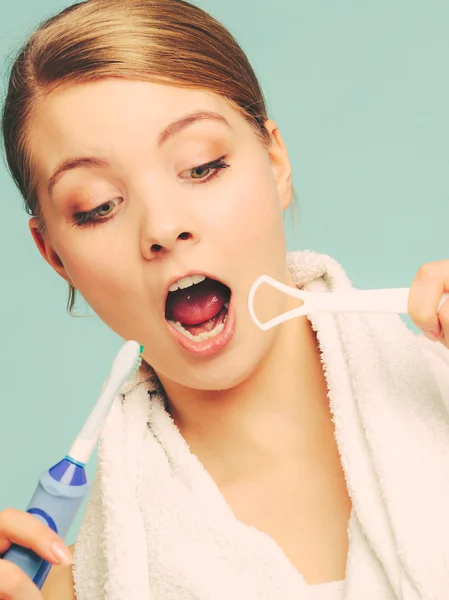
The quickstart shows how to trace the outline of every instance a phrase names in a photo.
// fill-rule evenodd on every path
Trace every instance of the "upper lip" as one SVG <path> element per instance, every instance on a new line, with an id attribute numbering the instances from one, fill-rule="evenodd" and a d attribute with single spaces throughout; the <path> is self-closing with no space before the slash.
<path id="1" fill-rule="evenodd" d="M 169 289 L 172 284 L 183 278 L 194 275 L 201 275 L 206 278 L 218 281 L 226 286 L 231 289 L 228 283 L 224 280 L 220 278 L 215 275 L 199 270 L 191 270 L 187 272 L 173 277 L 166 283 L 165 290 L 164 300 L 166 305 L 167 298 L 169 293 Z"/>

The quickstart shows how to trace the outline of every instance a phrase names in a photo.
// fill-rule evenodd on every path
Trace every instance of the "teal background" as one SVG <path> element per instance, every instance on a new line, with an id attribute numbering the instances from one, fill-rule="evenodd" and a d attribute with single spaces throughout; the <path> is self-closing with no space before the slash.
<path id="1" fill-rule="evenodd" d="M 298 198 L 298 226 L 288 228 L 289 249 L 309 248 L 332 255 L 342 263 L 354 285 L 362 288 L 408 286 L 421 263 L 449 257 L 447 241 L 449 134 L 449 79 L 447 66 L 449 55 L 449 3 L 445 0 L 308 1 L 302 0 L 203 0 L 197 3 L 223 21 L 240 41 L 254 65 L 267 96 L 271 117 L 277 120 L 290 152 Z M 65 454 L 93 404 L 121 340 L 95 317 L 71 319 L 65 312 L 66 286 L 41 258 L 31 239 L 21 200 L 4 166 L 0 164 L 1 233 L 0 238 L 1 293 L 0 348 L 0 507 L 25 507 L 41 472 Z M 0 4 L 0 50 L 4 79 L 9 58 L 38 21 L 67 5 L 55 0 L 17 0 Z M 78 517 L 67 541 L 73 542 L 80 522 Z M 78 312 L 86 312 L 82 301 Z"/>

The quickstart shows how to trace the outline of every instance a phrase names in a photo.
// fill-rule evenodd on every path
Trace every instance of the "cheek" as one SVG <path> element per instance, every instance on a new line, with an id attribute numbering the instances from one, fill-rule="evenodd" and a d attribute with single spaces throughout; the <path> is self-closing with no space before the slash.
<path id="1" fill-rule="evenodd" d="M 283 220 L 277 187 L 271 168 L 265 157 L 256 157 L 256 159 L 241 161 L 243 165 L 251 165 L 250 169 L 243 167 L 229 173 L 229 183 L 220 186 L 216 196 L 211 198 L 212 207 L 211 216 L 219 237 L 224 235 L 235 244 L 240 242 L 246 244 L 263 240 L 268 241 L 267 236 L 274 242 L 273 238 L 283 234 Z"/>
<path id="2" fill-rule="evenodd" d="M 66 240 L 64 246 L 67 250 L 62 249 L 61 256 L 64 266 L 74 285 L 95 312 L 100 312 L 105 310 L 109 304 L 116 304 L 126 297 L 136 284 L 136 277 L 132 270 L 132 265 L 136 263 L 127 254 L 123 246 L 111 242 L 110 236 L 106 236 L 102 245 L 101 236 L 94 232 L 87 232 L 87 235 L 77 234 L 77 239 Z M 89 234 L 91 234 L 92 241 L 95 237 L 95 243 L 90 243 Z"/>
<path id="3" fill-rule="evenodd" d="M 222 212 L 222 220 L 212 233 L 212 239 L 226 258 L 225 272 L 229 274 L 239 293 L 238 297 L 241 324 L 243 314 L 249 320 L 247 313 L 247 294 L 256 277 L 266 273 L 281 281 L 285 279 L 286 257 L 286 242 L 282 209 L 276 182 L 270 167 L 265 166 L 262 159 L 260 166 L 239 174 L 232 178 L 232 184 L 224 187 L 225 191 L 219 203 L 228 206 L 228 213 Z M 262 298 L 269 311 L 268 319 L 282 312 L 285 296 L 268 288 L 269 292 L 265 291 Z M 260 341 L 257 333 L 251 325 L 256 340 Z M 245 336 L 248 341 L 248 330 L 245 330 Z M 266 342 L 269 337 L 264 334 Z"/>
<path id="4" fill-rule="evenodd" d="M 235 182 L 231 203 L 232 213 L 229 225 L 231 233 L 230 237 L 236 245 L 235 250 L 241 254 L 251 253 L 252 248 L 261 259 L 275 252 L 278 247 L 283 253 L 284 234 L 283 215 L 280 205 L 277 187 L 270 168 L 263 163 L 259 167 L 242 174 Z"/>

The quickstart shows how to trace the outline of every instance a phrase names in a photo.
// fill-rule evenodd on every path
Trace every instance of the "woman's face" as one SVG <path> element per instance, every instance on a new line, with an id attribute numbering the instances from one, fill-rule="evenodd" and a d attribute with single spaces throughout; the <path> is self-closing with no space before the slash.
<path id="1" fill-rule="evenodd" d="M 30 222 L 31 232 L 43 256 L 59 274 L 76 287 L 97 315 L 123 339 L 135 339 L 145 346 L 144 358 L 160 376 L 196 390 L 227 389 L 243 381 L 255 370 L 272 345 L 275 333 L 259 331 L 251 320 L 247 308 L 248 293 L 255 278 L 264 272 L 285 282 L 286 276 L 283 213 L 291 198 L 290 167 L 285 149 L 272 121 L 267 123 L 272 141 L 271 148 L 265 147 L 246 120 L 223 97 L 204 91 L 124 79 L 104 79 L 96 82 L 57 88 L 41 102 L 32 121 L 30 131 L 30 150 L 37 172 L 39 197 L 48 232 L 44 240 L 37 231 L 34 217 Z M 258 308 L 271 314 L 283 310 L 283 299 L 266 293 Z M 178 290 L 169 292 L 170 285 L 186 277 Z"/>

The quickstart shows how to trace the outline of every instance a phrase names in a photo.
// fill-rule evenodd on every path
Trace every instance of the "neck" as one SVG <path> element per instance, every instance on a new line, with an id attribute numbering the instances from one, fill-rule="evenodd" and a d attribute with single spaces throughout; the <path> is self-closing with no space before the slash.
<path id="1" fill-rule="evenodd" d="M 195 390 L 178 389 L 169 382 L 161 380 L 169 399 L 170 412 L 177 426 L 193 452 L 199 456 L 207 470 L 215 472 L 217 480 L 225 481 L 256 470 L 268 464 L 302 453 L 323 422 L 330 420 L 327 391 L 316 338 L 310 323 L 306 317 L 291 320 L 279 326 L 271 350 L 255 372 L 241 384 L 228 390 L 200 393 Z"/>

